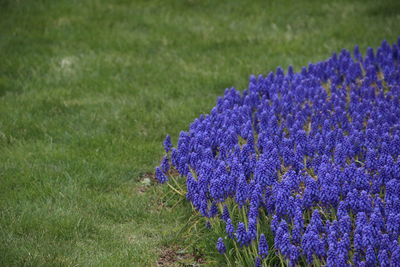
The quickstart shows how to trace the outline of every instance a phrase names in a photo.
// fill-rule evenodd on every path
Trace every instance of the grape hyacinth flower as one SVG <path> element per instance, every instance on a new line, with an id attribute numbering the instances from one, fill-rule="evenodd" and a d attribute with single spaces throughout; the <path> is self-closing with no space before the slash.
<path id="1" fill-rule="evenodd" d="M 220 236 L 220 238 L 218 238 L 217 245 L 217 249 L 220 254 L 225 254 L 226 252 L 226 248 L 223 240 Z"/>
<path id="2" fill-rule="evenodd" d="M 245 223 L 240 222 L 238 225 L 236 233 L 236 237 L 238 242 L 240 246 L 240 247 L 244 246 L 248 244 L 248 237 L 245 225 L 243 224 Z"/>
<path id="3" fill-rule="evenodd" d="M 274 251 L 291 266 L 320 263 L 330 266 L 400 266 L 400 250 L 398 242 L 400 234 L 400 38 L 392 45 L 385 41 L 376 49 L 368 48 L 364 56 L 357 45 L 352 53 L 344 49 L 323 61 L 309 64 L 296 73 L 291 66 L 286 72 L 280 67 L 266 75 L 250 76 L 248 88 L 241 91 L 228 87 L 208 114 L 200 116 L 191 123 L 188 130 L 180 132 L 177 146 L 173 148 L 169 134 L 164 141 L 165 156 L 155 171 L 155 177 L 161 183 L 167 183 L 170 176 L 178 174 L 185 180 L 182 184 L 186 186 L 185 197 L 200 215 L 207 218 L 209 227 L 218 220 L 222 222 L 230 242 L 236 243 L 239 255 L 249 247 L 258 246 L 258 255 L 249 255 L 258 266 Z M 274 246 L 268 247 L 265 236 L 260 230 L 273 238 Z M 169 187 L 179 186 L 179 182 L 174 178 Z M 221 213 L 217 207 L 223 207 Z M 266 221 L 270 226 L 265 228 Z"/>
<path id="4" fill-rule="evenodd" d="M 170 167 L 168 156 L 167 155 L 165 156 L 164 157 L 161 163 L 161 169 L 163 173 L 167 173 L 169 171 Z"/>
<path id="5" fill-rule="evenodd" d="M 230 218 L 229 211 L 227 205 L 225 205 L 223 206 L 223 210 L 222 217 L 223 221 L 227 222 Z"/>
<path id="6" fill-rule="evenodd" d="M 230 239 L 234 239 L 235 231 L 234 227 L 231 221 L 231 219 L 228 219 L 226 223 L 226 232 L 228 236 Z"/>
<path id="7" fill-rule="evenodd" d="M 258 248 L 258 253 L 261 258 L 265 258 L 268 254 L 268 250 L 269 250 L 268 244 L 264 234 L 261 234 L 260 236 Z"/>
<path id="8" fill-rule="evenodd" d="M 169 153 L 167 152 L 171 151 L 172 146 L 171 137 L 168 135 L 167 135 L 164 141 L 164 148 L 166 153 Z"/>
<path id="9" fill-rule="evenodd" d="M 260 258 L 258 256 L 257 258 L 256 256 L 255 267 L 262 267 L 262 263 Z"/>
<path id="10" fill-rule="evenodd" d="M 168 181 L 168 179 L 164 173 L 163 173 L 159 167 L 157 167 L 156 170 L 156 175 L 155 175 L 157 180 L 162 184 Z"/>

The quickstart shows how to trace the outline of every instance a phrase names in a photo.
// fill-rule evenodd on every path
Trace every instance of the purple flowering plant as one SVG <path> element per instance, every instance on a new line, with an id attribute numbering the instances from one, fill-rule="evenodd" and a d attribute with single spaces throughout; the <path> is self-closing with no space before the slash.
<path id="1" fill-rule="evenodd" d="M 227 261 L 246 266 L 254 265 L 261 266 L 280 265 L 295 266 L 344 266 L 348 265 L 399 266 L 400 202 L 400 37 L 397 43 L 390 44 L 385 41 L 375 50 L 368 48 L 364 57 L 356 45 L 353 54 L 344 49 L 324 61 L 309 65 L 296 72 L 290 66 L 286 72 L 281 67 L 265 76 L 250 76 L 248 88 L 241 92 L 234 88 L 226 89 L 223 97 L 219 97 L 215 106 L 209 114 L 200 116 L 192 122 L 187 132 L 180 132 L 177 146 L 173 147 L 170 136 L 164 140 L 165 155 L 160 166 L 156 168 L 156 177 L 160 183 L 166 183 L 174 191 L 185 196 L 195 210 L 210 222 L 212 231 L 217 231 L 219 239 L 214 240 L 219 253 L 224 254 Z M 186 189 L 176 188 L 181 180 L 185 181 Z"/>

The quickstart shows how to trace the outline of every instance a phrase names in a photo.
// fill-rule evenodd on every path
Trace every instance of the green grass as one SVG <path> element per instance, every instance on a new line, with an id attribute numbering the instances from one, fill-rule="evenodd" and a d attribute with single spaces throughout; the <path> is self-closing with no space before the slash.
<path id="1" fill-rule="evenodd" d="M 143 187 L 141 181 L 145 175 L 153 171 L 162 156 L 162 140 L 168 132 L 175 143 L 180 130 L 187 130 L 190 122 L 202 113 L 207 113 L 226 87 L 245 88 L 250 74 L 265 74 L 279 66 L 286 68 L 291 63 L 297 71 L 303 65 L 325 59 L 333 52 L 359 44 L 361 49 L 378 46 L 384 38 L 393 43 L 400 34 L 400 3 L 396 1 L 214 1 L 187 0 L 182 1 L 28 0 L 0 0 L 0 266 L 109 265 L 155 266 L 163 247 L 187 244 L 185 237 L 176 235 L 190 216 L 189 205 L 181 204 L 174 208 L 159 197 L 167 191 L 159 186 Z"/>

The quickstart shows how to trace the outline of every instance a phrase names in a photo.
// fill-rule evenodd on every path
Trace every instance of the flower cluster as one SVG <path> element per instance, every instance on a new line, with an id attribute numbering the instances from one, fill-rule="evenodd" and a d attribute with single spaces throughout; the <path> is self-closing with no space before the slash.
<path id="1" fill-rule="evenodd" d="M 254 259 L 258 265 L 272 252 L 279 254 L 292 267 L 300 262 L 311 264 L 316 261 L 329 266 L 346 266 L 350 263 L 357 266 L 400 266 L 400 245 L 398 241 L 400 231 L 400 38 L 393 46 L 384 41 L 376 51 L 369 47 L 364 57 L 356 46 L 352 54 L 346 50 L 334 54 L 327 60 L 304 67 L 297 74 L 290 66 L 286 73 L 280 67 L 266 76 L 250 77 L 248 88 L 241 93 L 234 88 L 226 89 L 224 96 L 218 98 L 216 105 L 208 115 L 202 115 L 191 124 L 188 132 L 181 132 L 177 146 L 173 148 L 168 135 L 164 143 L 166 155 L 155 174 L 161 183 L 166 183 L 170 165 L 186 178 L 187 198 L 201 215 L 209 218 L 218 216 L 226 225 L 226 236 L 240 247 L 245 247 L 255 243 L 259 250 Z M 238 209 L 244 209 L 246 216 L 242 221 L 234 221 L 225 205 L 228 200 L 237 204 Z M 217 246 L 220 253 L 226 252 L 224 244 L 220 238 Z M 270 229 L 261 229 L 259 221 L 269 221 Z M 263 233 L 272 231 L 273 240 L 267 241 Z"/>

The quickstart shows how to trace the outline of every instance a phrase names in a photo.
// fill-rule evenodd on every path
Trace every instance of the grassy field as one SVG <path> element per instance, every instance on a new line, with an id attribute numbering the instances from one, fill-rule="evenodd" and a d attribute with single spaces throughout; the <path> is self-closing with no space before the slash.
<path id="1" fill-rule="evenodd" d="M 207 113 L 226 87 L 245 88 L 250 74 L 265 74 L 279 66 L 286 67 L 292 63 L 298 71 L 301 66 L 327 58 L 333 52 L 359 44 L 361 49 L 378 46 L 384 38 L 393 43 L 400 34 L 400 1 L 216 1 L 184 0 L 180 1 L 76 0 L 0 0 L 0 266 L 78 266 L 100 265 L 155 266 L 160 259 L 172 264 L 177 256 L 166 257 L 183 248 L 187 241 L 179 232 L 190 216 L 190 208 L 181 202 L 174 206 L 161 197 L 166 191 L 159 186 L 142 184 L 143 179 L 150 176 L 162 156 L 162 140 L 168 132 L 175 143 L 180 130 L 187 130 L 189 123 L 202 113 Z"/>

